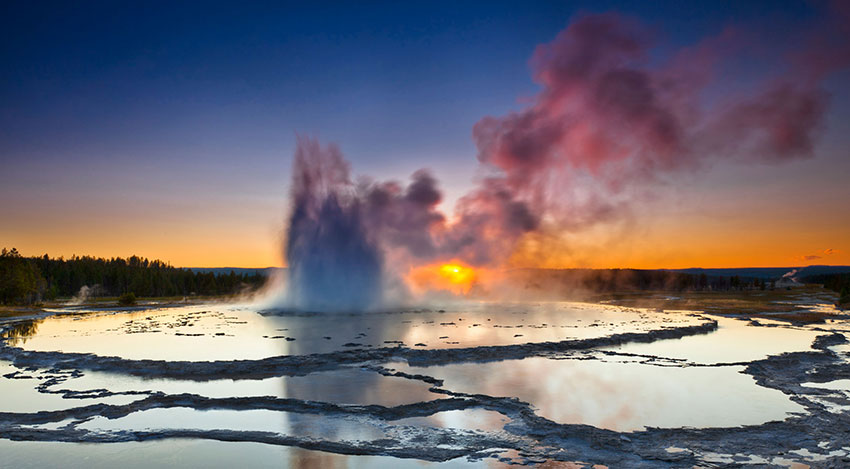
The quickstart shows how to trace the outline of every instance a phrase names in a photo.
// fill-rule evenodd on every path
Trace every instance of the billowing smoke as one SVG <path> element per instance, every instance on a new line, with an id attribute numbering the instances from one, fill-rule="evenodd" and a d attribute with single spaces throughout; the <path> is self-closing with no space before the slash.
<path id="1" fill-rule="evenodd" d="M 360 310 L 382 305 L 387 287 L 414 265 L 452 261 L 478 266 L 503 267 L 523 239 L 535 238 L 538 251 L 546 251 L 547 233 L 582 229 L 621 218 L 628 208 L 627 191 L 640 186 L 649 186 L 674 172 L 702 168 L 722 158 L 770 162 L 809 157 L 822 124 L 829 95 L 820 86 L 829 73 L 850 63 L 850 45 L 846 23 L 824 24 L 797 51 L 783 51 L 788 67 L 770 66 L 771 75 L 760 79 L 754 91 L 734 95 L 712 86 L 724 80 L 724 64 L 750 48 L 747 34 L 731 29 L 671 55 L 668 61 L 658 61 L 651 34 L 639 22 L 614 14 L 579 16 L 551 42 L 538 47 L 530 60 L 534 79 L 542 88 L 526 108 L 498 117 L 484 117 L 472 130 L 483 174 L 475 189 L 458 201 L 451 219 L 436 209 L 442 198 L 437 181 L 426 169 L 415 172 L 409 184 L 363 180 L 352 182 L 348 166 L 335 146 L 323 147 L 314 140 L 300 138 L 296 149 L 292 196 L 293 204 L 286 247 L 290 303 L 299 309 Z M 833 18 L 849 19 L 839 11 Z"/>

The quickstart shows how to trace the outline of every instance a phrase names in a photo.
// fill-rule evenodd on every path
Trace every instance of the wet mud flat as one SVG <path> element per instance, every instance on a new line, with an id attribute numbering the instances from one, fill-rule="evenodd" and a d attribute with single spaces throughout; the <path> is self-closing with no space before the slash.
<path id="1" fill-rule="evenodd" d="M 820 323 L 799 323 L 728 314 L 577 303 L 470 304 L 433 310 L 392 311 L 357 315 L 329 315 L 260 310 L 250 305 L 205 305 L 132 311 L 77 311 L 34 320 L 4 322 L 0 347 L 0 448 L 10 464 L 58 466 L 94 447 L 85 462 L 92 467 L 163 465 L 209 461 L 211 454 L 257 466 L 309 464 L 337 467 L 503 466 L 549 464 L 555 467 L 843 467 L 850 464 L 850 317 L 809 294 L 789 307 L 789 312 L 820 312 L 830 318 Z"/>

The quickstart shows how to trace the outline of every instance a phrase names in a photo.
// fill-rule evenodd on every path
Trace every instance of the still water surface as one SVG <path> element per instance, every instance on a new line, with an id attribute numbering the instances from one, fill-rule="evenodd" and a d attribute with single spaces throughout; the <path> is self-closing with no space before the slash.
<path id="1" fill-rule="evenodd" d="M 746 363 L 784 352 L 809 350 L 819 332 L 806 327 L 760 327 L 741 320 L 590 304 L 553 302 L 500 304 L 474 303 L 443 310 L 398 311 L 357 315 L 274 314 L 246 305 L 212 304 L 128 311 L 76 310 L 10 328 L 4 333 L 7 345 L 31 352 L 68 352 L 135 360 L 162 360 L 187 369 L 211 360 L 231 362 L 238 368 L 240 360 L 398 347 L 425 350 L 493 348 L 493 357 L 483 353 L 429 366 L 412 366 L 404 361 L 331 362 L 326 368 L 299 373 L 297 367 L 278 376 L 253 379 L 230 377 L 171 379 L 130 375 L 119 365 L 103 371 L 69 370 L 53 366 L 21 368 L 0 359 L 0 412 L 27 416 L 42 411 L 67 411 L 51 421 L 21 426 L 81 436 L 81 441 L 100 435 L 116 441 L 116 435 L 189 430 L 203 432 L 233 431 L 242 438 L 252 432 L 309 441 L 360 445 L 395 443 L 398 447 L 425 450 L 443 440 L 446 448 L 463 447 L 464 441 L 519 441 L 525 438 L 512 423 L 511 407 L 465 408 L 464 394 L 516 398 L 542 417 L 561 424 L 583 424 L 625 433 L 650 427 L 726 427 L 762 424 L 806 411 L 780 391 L 759 386 L 751 376 L 741 373 Z M 90 467 L 142 467 L 190 462 L 197 466 L 249 466 L 350 467 L 501 466 L 497 451 L 482 460 L 459 458 L 441 464 L 382 456 L 346 456 L 279 445 L 247 442 L 232 443 L 171 437 L 162 440 L 101 444 L 0 441 L 3 458 L 17 467 L 61 466 L 66 457 Z M 643 333 L 701 325 L 713 320 L 718 322 L 717 331 L 674 339 L 587 350 L 565 350 L 517 358 L 500 357 L 498 346 L 595 338 L 624 333 Z M 79 414 L 79 409 L 94 404 L 111 405 L 116 415 Z M 186 395 L 186 402 L 133 406 L 146 400 Z M 193 408 L 205 398 L 225 399 L 224 407 Z M 260 398 L 289 407 L 285 410 L 262 408 Z"/>

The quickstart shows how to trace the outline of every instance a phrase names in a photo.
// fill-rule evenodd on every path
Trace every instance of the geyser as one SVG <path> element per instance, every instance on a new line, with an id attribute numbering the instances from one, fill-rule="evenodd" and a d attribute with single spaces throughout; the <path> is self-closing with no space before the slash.
<path id="1" fill-rule="evenodd" d="M 787 64 L 775 63 L 754 80 L 754 91 L 730 94 L 729 84 L 716 79 L 726 63 L 740 59 L 742 51 L 759 49 L 732 30 L 679 49 L 660 60 L 650 60 L 656 45 L 641 23 L 613 14 L 579 16 L 550 42 L 538 47 L 531 60 L 534 79 L 542 88 L 524 107 L 502 116 L 487 116 L 476 123 L 472 132 L 481 167 L 475 186 L 458 200 L 451 217 L 439 210 L 442 197 L 437 180 L 427 169 L 415 172 L 408 184 L 360 179 L 354 184 L 347 164 L 336 146 L 322 147 L 316 140 L 299 138 L 293 177 L 292 209 L 285 255 L 289 267 L 288 306 L 299 310 L 358 311 L 386 305 L 387 296 L 407 296 L 399 280 L 406 277 L 431 288 L 467 294 L 476 276 L 466 276 L 461 268 L 448 267 L 434 276 L 430 266 L 465 265 L 479 270 L 534 265 L 564 254 L 565 235 L 624 220 L 633 200 L 652 194 L 659 183 L 675 182 L 675 174 L 707 167 L 725 157 L 754 162 L 778 162 L 811 156 L 829 97 L 821 85 L 830 74 L 850 64 L 846 27 L 828 22 L 806 43 L 775 57 L 796 57 Z M 721 103 L 704 98 L 710 92 L 725 96 Z M 835 17 L 847 19 L 843 9 Z"/>
<path id="2" fill-rule="evenodd" d="M 299 310 L 341 312 L 366 310 L 380 305 L 382 286 L 382 257 L 375 240 L 370 238 L 365 225 L 359 201 L 353 196 L 348 165 L 335 145 L 322 147 L 315 139 L 299 138 L 294 161 L 292 195 L 292 212 L 289 222 L 285 256 L 288 264 L 288 305 Z"/>

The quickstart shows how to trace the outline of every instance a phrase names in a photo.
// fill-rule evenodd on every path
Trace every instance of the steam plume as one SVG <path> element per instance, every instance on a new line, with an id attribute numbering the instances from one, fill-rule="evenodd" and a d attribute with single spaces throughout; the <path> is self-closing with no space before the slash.
<path id="1" fill-rule="evenodd" d="M 538 47 L 531 60 L 534 78 L 543 88 L 528 108 L 500 117 L 485 117 L 472 129 L 480 161 L 502 172 L 507 183 L 517 191 L 539 191 L 551 186 L 551 174 L 569 177 L 570 173 L 585 172 L 616 190 L 627 184 L 655 179 L 667 172 L 698 167 L 708 159 L 734 156 L 752 160 L 775 161 L 812 156 L 814 138 L 822 123 L 827 97 L 819 82 L 831 71 L 847 65 L 850 55 L 846 34 L 841 36 L 845 42 L 830 53 L 825 49 L 795 51 L 796 64 L 815 63 L 809 69 L 786 71 L 782 77 L 767 77 L 756 92 L 725 98 L 721 105 L 705 104 L 703 97 L 723 61 L 733 55 L 732 50 L 747 49 L 746 36 L 731 29 L 676 54 L 665 64 L 650 63 L 651 37 L 637 22 L 614 14 L 580 16 L 551 42 Z"/>
<path id="2" fill-rule="evenodd" d="M 850 63 L 848 10 L 837 3 L 835 24 L 824 23 L 799 50 L 784 52 L 789 67 L 763 79 L 755 92 L 723 96 L 710 103 L 705 98 L 723 72 L 723 63 L 751 45 L 746 34 L 731 28 L 672 55 L 665 63 L 650 59 L 654 44 L 651 33 L 638 22 L 613 13 L 578 17 L 551 42 L 537 47 L 530 61 L 534 79 L 542 88 L 527 107 L 500 117 L 485 116 L 472 131 L 484 175 L 475 189 L 458 201 L 452 221 L 436 209 L 442 199 L 437 180 L 426 169 L 415 172 L 406 186 L 397 182 L 351 181 L 348 166 L 336 146 L 323 147 L 313 139 L 299 138 L 296 150 L 292 194 L 293 204 L 286 247 L 290 301 L 296 308 L 344 310 L 380 306 L 386 286 L 397 277 L 386 266 L 398 273 L 417 264 L 454 259 L 478 266 L 503 266 L 523 238 L 530 235 L 546 240 L 545 231 L 577 230 L 622 217 L 628 206 L 621 193 L 680 171 L 693 171 L 723 157 L 773 163 L 812 156 L 829 97 L 820 84 L 833 71 Z"/>
<path id="3" fill-rule="evenodd" d="M 381 254 L 374 240 L 370 238 L 364 223 L 360 200 L 352 195 L 348 166 L 336 146 L 321 147 L 317 141 L 299 138 L 295 156 L 292 192 L 293 209 L 290 220 L 285 254 L 289 271 L 288 293 L 291 306 L 301 310 L 324 311 L 363 310 L 376 306 L 380 298 L 381 282 Z"/>

